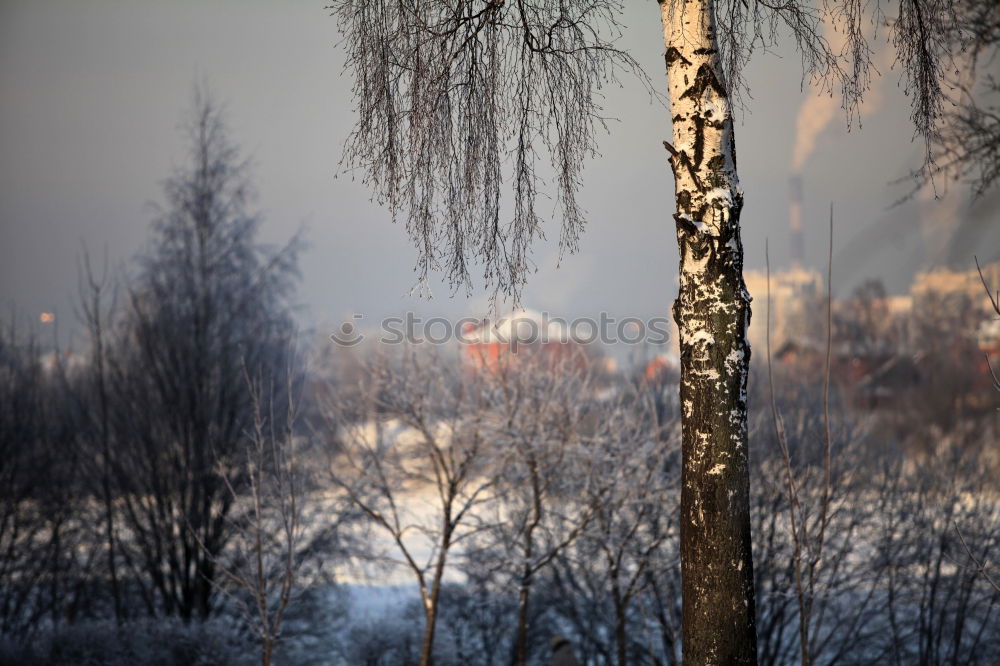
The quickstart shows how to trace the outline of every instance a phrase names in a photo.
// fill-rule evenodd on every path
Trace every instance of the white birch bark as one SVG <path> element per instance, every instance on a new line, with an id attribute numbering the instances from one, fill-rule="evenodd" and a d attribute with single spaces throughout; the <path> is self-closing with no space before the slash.
<path id="1" fill-rule="evenodd" d="M 752 558 L 750 530 L 746 413 L 746 388 L 750 351 L 746 333 L 750 315 L 749 298 L 742 276 L 743 252 L 738 226 L 743 199 L 736 173 L 732 111 L 718 54 L 712 0 L 660 0 L 673 131 L 673 144 L 666 143 L 674 176 L 677 211 L 674 215 L 681 258 L 679 296 L 673 308 L 680 342 L 683 461 L 681 512 L 681 538 L 684 662 L 694 664 L 756 664 Z"/>

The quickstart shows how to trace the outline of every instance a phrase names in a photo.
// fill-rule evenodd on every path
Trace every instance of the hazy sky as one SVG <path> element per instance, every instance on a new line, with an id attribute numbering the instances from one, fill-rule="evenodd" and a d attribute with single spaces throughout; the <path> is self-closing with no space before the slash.
<path id="1" fill-rule="evenodd" d="M 299 291 L 305 325 L 338 321 L 356 311 L 372 319 L 409 310 L 455 317 L 486 311 L 481 283 L 470 300 L 437 284 L 432 302 L 410 298 L 415 255 L 401 226 L 394 226 L 361 184 L 336 174 L 342 143 L 354 121 L 336 26 L 321 0 L 248 1 L 0 0 L 0 304 L 32 317 L 45 310 L 55 310 L 66 327 L 71 323 L 77 258 L 84 242 L 93 254 L 107 250 L 113 261 L 125 264 L 144 245 L 162 181 L 183 158 L 184 142 L 179 130 L 195 79 L 203 77 L 227 108 L 232 137 L 253 160 L 265 241 L 281 242 L 302 225 L 311 246 L 302 259 L 303 280 Z M 556 248 L 550 244 L 536 247 L 537 270 L 524 293 L 524 305 L 566 316 L 593 315 L 603 310 L 618 316 L 651 316 L 665 314 L 676 293 L 677 250 L 674 237 L 672 180 L 661 140 L 670 137 L 669 116 L 635 81 L 607 91 L 607 110 L 619 120 L 601 140 L 602 156 L 588 164 L 584 201 L 591 215 L 579 252 L 557 266 Z M 898 89 L 899 73 L 887 72 L 876 90 L 862 128 L 847 132 L 843 112 L 836 113 L 803 166 L 808 262 L 825 262 L 827 206 L 837 202 L 835 284 L 842 290 L 865 274 L 892 278 L 912 270 L 923 259 L 921 221 L 964 214 L 964 193 L 887 210 L 906 188 L 888 185 L 918 163 L 920 146 L 911 142 L 907 101 Z M 799 108 L 816 91 L 800 88 L 799 59 L 792 50 L 782 49 L 757 56 L 748 74 L 753 97 L 736 137 L 741 181 L 746 194 L 742 225 L 748 268 L 763 267 L 765 237 L 770 239 L 774 265 L 787 264 L 787 193 Z M 659 15 L 654 0 L 627 0 L 625 44 L 658 84 L 664 79 Z M 970 247 L 998 247 L 995 236 L 984 239 L 974 232 Z M 556 224 L 548 225 L 550 239 L 559 237 Z"/>

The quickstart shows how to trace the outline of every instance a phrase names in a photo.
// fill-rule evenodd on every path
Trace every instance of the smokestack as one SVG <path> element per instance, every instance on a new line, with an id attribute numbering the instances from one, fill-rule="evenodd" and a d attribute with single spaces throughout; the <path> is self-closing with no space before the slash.
<path id="1" fill-rule="evenodd" d="M 804 262 L 805 246 L 804 232 L 802 227 L 803 187 L 801 176 L 795 175 L 790 178 L 789 183 L 790 190 L 789 201 L 789 231 L 791 264 L 793 268 L 801 268 Z"/>

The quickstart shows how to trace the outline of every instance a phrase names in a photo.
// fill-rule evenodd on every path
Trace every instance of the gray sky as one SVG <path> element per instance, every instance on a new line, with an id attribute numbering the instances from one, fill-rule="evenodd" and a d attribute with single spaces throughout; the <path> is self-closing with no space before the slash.
<path id="1" fill-rule="evenodd" d="M 227 108 L 232 137 L 253 160 L 265 241 L 280 242 L 304 224 L 310 247 L 303 257 L 300 295 L 305 325 L 338 321 L 356 311 L 372 319 L 409 310 L 453 317 L 486 312 L 481 283 L 470 300 L 438 284 L 430 303 L 409 296 L 415 255 L 401 226 L 394 226 L 360 183 L 335 176 L 342 143 L 353 121 L 335 23 L 320 0 L 271 1 L 0 0 L 0 305 L 31 317 L 55 309 L 65 327 L 71 324 L 77 260 L 83 242 L 95 254 L 106 248 L 113 262 L 127 262 L 144 244 L 162 181 L 183 158 L 184 140 L 178 130 L 196 78 L 203 77 Z M 672 181 L 661 141 L 670 135 L 668 114 L 634 81 L 608 91 L 607 110 L 619 119 L 601 141 L 602 156 L 589 164 L 583 199 L 591 215 L 579 252 L 558 267 L 553 244 L 536 247 L 537 270 L 524 293 L 525 306 L 573 317 L 607 311 L 616 317 L 664 315 L 676 293 L 677 252 L 674 238 Z M 825 264 L 827 206 L 837 202 L 835 286 L 841 291 L 864 276 L 883 276 L 894 288 L 934 252 L 924 249 L 922 223 L 965 216 L 965 193 L 954 189 L 944 201 L 923 201 L 886 211 L 906 188 L 887 185 L 918 163 L 920 146 L 912 143 L 906 101 L 898 87 L 898 73 L 890 72 L 882 79 L 862 128 L 847 132 L 843 112 L 836 114 L 804 166 L 807 259 L 818 266 Z M 800 92 L 799 60 L 792 50 L 758 55 L 748 73 L 753 98 L 736 136 L 740 175 L 746 197 L 742 225 L 748 268 L 762 268 L 765 238 L 770 238 L 773 265 L 787 264 L 787 192 L 799 107 L 814 91 Z M 656 84 L 663 80 L 659 15 L 653 0 L 628 0 L 624 45 L 644 64 Z M 975 229 L 963 237 L 970 248 L 998 248 L 997 238 Z M 952 260 L 962 265 L 965 250 L 952 248 Z M 557 226 L 549 224 L 549 238 L 558 238 Z"/>

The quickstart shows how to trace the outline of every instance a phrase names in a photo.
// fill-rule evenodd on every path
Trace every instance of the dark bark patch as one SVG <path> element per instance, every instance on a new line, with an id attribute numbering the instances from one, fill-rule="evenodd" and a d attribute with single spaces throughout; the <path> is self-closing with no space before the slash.
<path id="1" fill-rule="evenodd" d="M 684 57 L 680 50 L 672 46 L 667 49 L 665 56 L 665 61 L 668 68 L 673 64 L 677 62 L 680 62 L 685 65 L 690 66 L 692 63 Z"/>
<path id="2" fill-rule="evenodd" d="M 704 155 L 704 135 L 705 119 L 698 115 L 692 116 L 692 121 L 695 127 L 694 150 L 693 162 L 694 168 L 700 170 Z"/>
<path id="3" fill-rule="evenodd" d="M 691 192 L 684 190 L 676 194 L 676 197 L 678 208 L 686 213 L 690 213 L 691 201 Z"/>
<path id="4" fill-rule="evenodd" d="M 681 99 L 689 97 L 696 99 L 700 99 L 706 90 L 711 89 L 718 95 L 723 98 L 727 97 L 726 91 L 718 79 L 713 69 L 709 64 L 705 63 L 700 66 L 696 74 L 694 83 L 681 95 Z"/>
<path id="5" fill-rule="evenodd" d="M 723 155 L 716 155 L 707 160 L 706 167 L 709 172 L 707 179 L 711 187 L 724 187 L 729 180 L 726 173 L 724 173 L 725 163 L 725 159 Z"/>

